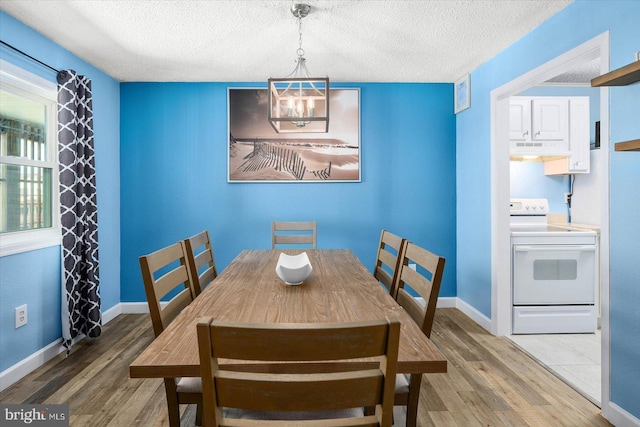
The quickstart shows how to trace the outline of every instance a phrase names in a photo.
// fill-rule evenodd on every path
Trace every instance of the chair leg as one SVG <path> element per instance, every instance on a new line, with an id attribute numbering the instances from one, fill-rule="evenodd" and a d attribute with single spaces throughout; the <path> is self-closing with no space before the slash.
<path id="1" fill-rule="evenodd" d="M 422 375 L 420 374 L 412 374 L 410 377 L 409 392 L 407 408 L 406 421 L 406 427 L 416 427 L 417 421 L 417 411 L 419 399 L 421 383 Z"/>
<path id="2" fill-rule="evenodd" d="M 166 393 L 169 423 L 171 427 L 180 427 L 180 414 L 177 394 L 175 382 L 175 379 L 171 378 L 164 378 L 165 385 L 165 389 Z"/>
<path id="3" fill-rule="evenodd" d="M 200 403 L 197 404 L 196 414 L 195 425 L 197 426 L 201 426 L 203 425 L 202 421 L 203 417 L 203 405 Z"/>

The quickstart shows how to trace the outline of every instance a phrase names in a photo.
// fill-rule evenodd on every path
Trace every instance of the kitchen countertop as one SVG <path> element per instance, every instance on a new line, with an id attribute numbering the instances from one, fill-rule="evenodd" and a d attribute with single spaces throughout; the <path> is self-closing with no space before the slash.
<path id="1" fill-rule="evenodd" d="M 569 223 L 565 222 L 558 222 L 548 223 L 552 225 L 565 226 L 571 228 L 581 229 L 592 230 L 598 233 L 600 233 L 601 226 L 597 225 L 586 224 L 574 223 Z"/>
<path id="2" fill-rule="evenodd" d="M 550 225 L 562 226 L 571 228 L 591 230 L 595 231 L 599 234 L 601 229 L 600 225 L 589 224 L 575 223 L 568 223 L 566 220 L 566 214 L 559 214 L 551 213 L 547 215 L 547 223 Z"/>

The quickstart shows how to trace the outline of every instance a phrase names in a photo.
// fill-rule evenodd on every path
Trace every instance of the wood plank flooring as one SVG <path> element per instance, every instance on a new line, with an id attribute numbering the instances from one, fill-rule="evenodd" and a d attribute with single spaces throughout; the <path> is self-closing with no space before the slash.
<path id="1" fill-rule="evenodd" d="M 424 375 L 417 421 L 420 427 L 435 426 L 610 426 L 595 405 L 558 379 L 520 350 L 506 338 L 492 336 L 456 309 L 437 309 L 431 338 L 448 359 L 448 373 Z M 119 316 L 104 327 L 102 337 L 92 341 L 86 339 L 76 344 L 68 357 L 60 355 L 0 394 L 1 403 L 70 404 L 70 426 L 145 426 L 168 427 L 165 393 L 162 380 L 129 379 L 128 365 L 154 338 L 148 314 L 128 314 Z M 194 426 L 195 407 L 183 405 L 182 426 Z M 396 417 L 397 425 L 404 422 L 402 415 Z"/>

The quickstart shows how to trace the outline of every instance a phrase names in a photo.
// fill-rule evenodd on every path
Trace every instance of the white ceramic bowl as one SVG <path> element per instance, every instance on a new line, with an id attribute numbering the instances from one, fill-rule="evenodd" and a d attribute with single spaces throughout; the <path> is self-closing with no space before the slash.
<path id="1" fill-rule="evenodd" d="M 312 267 L 306 252 L 304 252 L 298 255 L 288 255 L 284 253 L 281 253 L 278 260 L 276 268 L 276 272 L 278 276 L 285 284 L 292 285 L 298 285 L 304 282 L 308 278 L 312 271 Z"/>

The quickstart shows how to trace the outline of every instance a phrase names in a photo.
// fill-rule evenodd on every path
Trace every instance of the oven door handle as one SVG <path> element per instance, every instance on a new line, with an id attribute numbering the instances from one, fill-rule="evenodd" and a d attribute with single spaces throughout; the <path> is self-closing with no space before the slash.
<path id="1" fill-rule="evenodd" d="M 551 251 L 549 250 L 558 251 L 595 251 L 595 245 L 514 245 L 514 251 L 518 252 L 541 251 Z"/>

